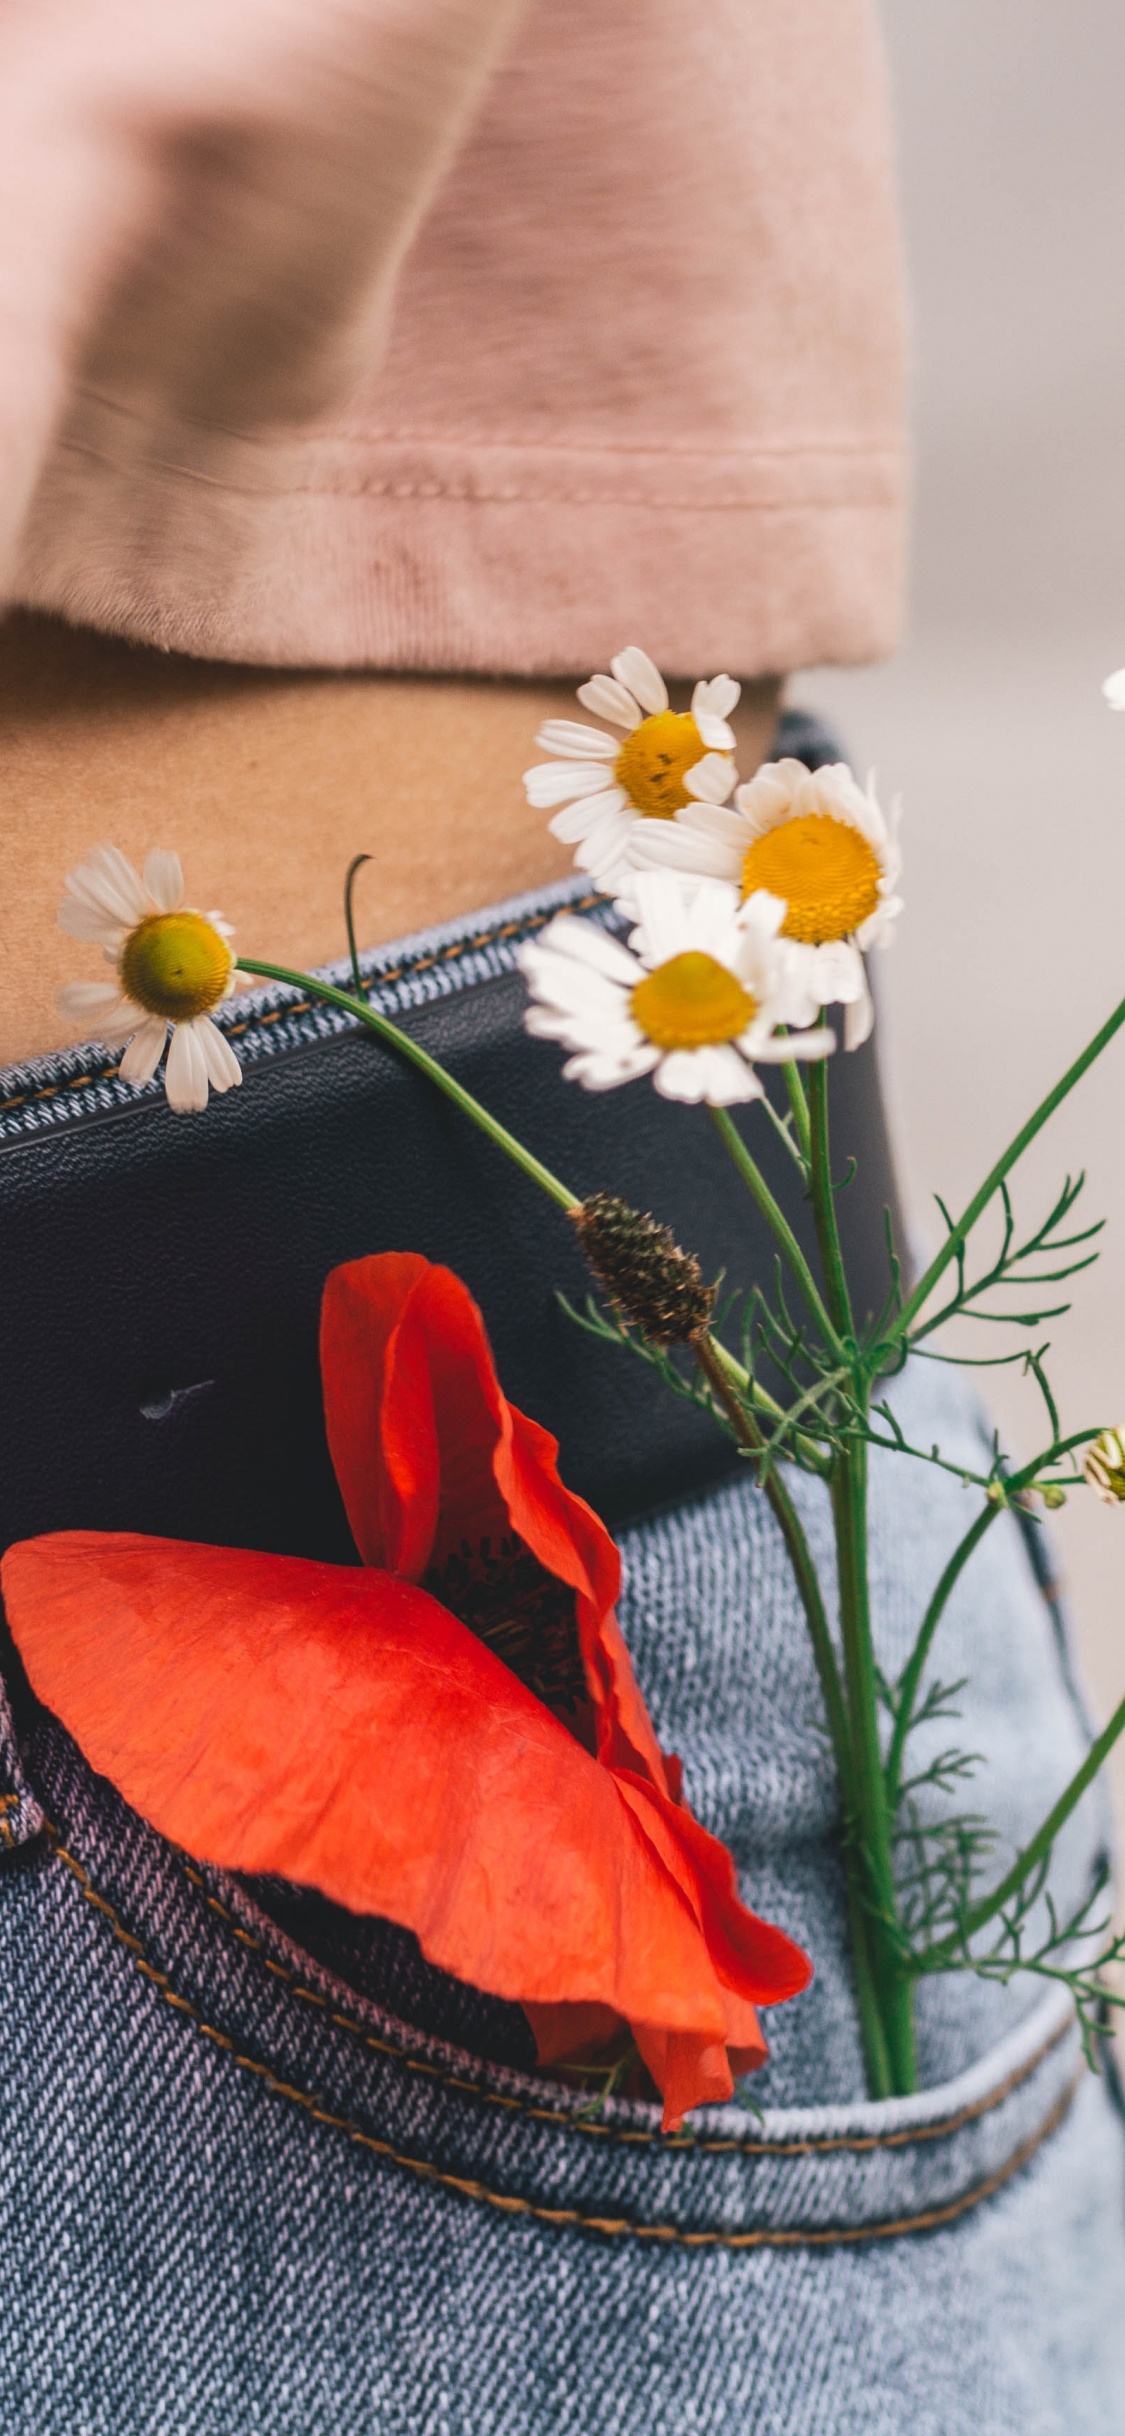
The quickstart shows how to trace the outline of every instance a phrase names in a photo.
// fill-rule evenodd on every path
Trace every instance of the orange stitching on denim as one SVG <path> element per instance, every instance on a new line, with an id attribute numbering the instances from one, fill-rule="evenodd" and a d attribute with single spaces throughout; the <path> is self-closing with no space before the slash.
<path id="1" fill-rule="evenodd" d="M 372 975 L 367 986 L 369 991 L 424 972 L 441 962 L 454 961 L 459 957 L 541 927 L 553 918 L 554 909 L 535 913 L 501 924 L 467 939 L 459 938 L 430 955 Z M 119 1072 L 119 1064 L 105 1067 L 99 1074 L 86 1074 L 43 1085 L 0 1103 L 0 1117 L 63 1092 L 70 1092 L 115 1079 Z M 301 1017 L 314 1012 L 324 1001 L 312 999 L 282 1006 L 223 1027 L 227 1038 L 236 1038 L 284 1019 Z M 597 891 L 570 904 L 565 910 L 577 913 L 589 912 L 605 900 Z"/>
<path id="2" fill-rule="evenodd" d="M 573 2208 L 551 2208 L 517 2195 L 498 2192 L 473 2178 L 458 2176 L 402 2151 L 331 2110 L 313 2095 L 281 2079 L 268 2065 L 240 2050 L 229 2036 L 208 2023 L 190 2002 L 173 1989 L 166 1974 L 148 1961 L 107 1900 L 96 1892 L 82 1864 L 57 1840 L 57 1831 L 51 1830 L 55 1852 L 72 1873 L 83 1896 L 104 1916 L 157 1995 L 193 2022 L 198 2032 L 272 2091 L 371 2154 L 434 2185 L 512 2215 L 523 2216 L 557 2229 L 573 2229 L 612 2238 L 626 2237 L 693 2249 L 825 2248 L 909 2235 L 945 2227 L 995 2194 L 1026 2165 L 1065 2118 L 1084 2072 L 1082 2066 L 1036 2131 L 1020 2143 L 1004 2165 L 952 2201 L 919 2214 L 858 2227 L 764 2228 L 736 2233 L 719 2228 L 696 2229 L 588 2214 Z"/>
<path id="3" fill-rule="evenodd" d="M 454 2091 L 472 2095 L 479 2102 L 526 2114 L 532 2120 L 625 2145 L 658 2145 L 709 2155 L 730 2154 L 787 2159 L 807 2155 L 862 2153 L 927 2143 L 950 2136 L 994 2110 L 1029 2078 L 1072 2030 L 1069 2017 L 1039 2047 L 986 2096 L 939 2123 L 882 2134 L 824 2137 L 791 2142 L 745 2139 L 706 2140 L 691 2133 L 676 2135 L 584 2121 L 560 2110 L 536 2106 L 523 2099 L 487 2089 L 415 2057 L 390 2040 L 378 2037 L 359 2021 L 335 2009 L 323 1994 L 306 1988 L 289 1968 L 268 1957 L 263 1941 L 239 1924 L 231 1910 L 208 1889 L 202 1874 L 184 1858 L 185 1875 L 243 1946 L 257 1953 L 271 1973 L 286 1982 L 294 1994 L 324 2009 L 334 2025 L 411 2070 L 437 2078 Z"/>
<path id="4" fill-rule="evenodd" d="M 13 1793 L 0 1794 L 0 1842 L 6 1850 L 15 1850 L 15 1837 L 7 1815 L 10 1810 L 17 1808 L 21 1797 Z"/>

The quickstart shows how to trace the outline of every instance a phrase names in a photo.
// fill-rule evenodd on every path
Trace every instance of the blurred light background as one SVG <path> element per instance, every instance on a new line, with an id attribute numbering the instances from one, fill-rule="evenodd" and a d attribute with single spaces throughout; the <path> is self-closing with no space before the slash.
<path id="1" fill-rule="evenodd" d="M 816 672 L 794 692 L 835 718 L 859 766 L 876 765 L 882 795 L 904 794 L 907 911 L 892 952 L 878 961 L 891 1091 L 908 1205 L 916 1226 L 932 1231 L 933 1189 L 960 1207 L 1004 1143 L 1125 991 L 1125 718 L 1102 705 L 1101 679 L 1125 660 L 1125 140 L 1125 10 L 1091 0 L 883 0 L 900 130 L 901 170 L 915 316 L 917 497 L 909 645 L 890 667 L 865 673 Z M 1065 1427 L 1125 1419 L 1125 1039 L 1074 1094 L 1023 1167 L 1017 1205 L 1028 1216 L 1044 1214 L 1066 1169 L 1087 1168 L 1089 1216 L 1109 1217 L 1100 1264 L 1075 1282 L 1071 1316 L 1046 1325 Z M 1125 1689 L 1125 1519 L 1080 1492 L 1053 1521 L 1090 1688 L 1103 1715 Z M 983 1382 L 1011 1444 L 1029 1455 L 1041 1441 L 1035 1391 L 1007 1370 Z M 1125 1760 L 1117 1771 L 1118 1822 L 1125 1819 Z"/>

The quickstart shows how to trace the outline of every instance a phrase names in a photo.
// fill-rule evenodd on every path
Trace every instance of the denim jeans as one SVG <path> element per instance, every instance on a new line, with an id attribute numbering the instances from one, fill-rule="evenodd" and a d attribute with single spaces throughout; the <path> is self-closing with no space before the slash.
<path id="1" fill-rule="evenodd" d="M 661 1740 L 681 1754 L 692 1807 L 734 1850 L 748 1900 L 807 1944 L 818 1968 L 808 1993 L 765 2017 L 771 2060 L 730 2106 L 700 2110 L 671 2138 L 647 2104 L 612 2099 L 599 2111 L 535 2072 L 521 2017 L 432 1973 L 400 1932 L 348 1919 L 296 1889 L 238 1883 L 165 1844 L 99 1779 L 10 1668 L 12 1705 L 0 1721 L 0 1954 L 4 2052 L 0 2107 L 4 2207 L 0 2390 L 6 2436 L 613 2436 L 1116 2436 L 1125 2388 L 1125 2152 L 1113 2079 L 1086 2069 L 1066 1994 L 1043 1980 L 928 1979 L 920 1993 L 921 2095 L 874 2104 L 866 2098 L 846 1948 L 835 1791 L 820 1723 L 816 1679 L 783 1547 L 765 1503 L 742 1474 L 659 1506 L 623 1529 L 623 1625 Z M 959 1724 L 922 1729 L 919 1752 L 955 1738 L 984 1758 L 973 1796 L 1000 1828 L 1002 1855 L 1043 1816 L 1089 1738 L 1056 1611 L 1020 1524 L 1002 1516 L 961 1580 L 941 1632 L 940 1674 L 968 1678 Z M 966 1522 L 960 1484 L 928 1467 L 877 1456 L 872 1483 L 873 1602 L 881 1663 L 900 1666 L 925 1595 Z M 983 1424 L 951 1374 L 921 1367 L 895 1390 L 911 1434 L 972 1464 Z M 1063 1901 L 1081 1896 L 1107 1831 L 1096 1795 L 1060 1839 L 1055 1880 Z M 820 1485 L 801 1478 L 795 1488 L 826 1579 L 831 1542 Z"/>

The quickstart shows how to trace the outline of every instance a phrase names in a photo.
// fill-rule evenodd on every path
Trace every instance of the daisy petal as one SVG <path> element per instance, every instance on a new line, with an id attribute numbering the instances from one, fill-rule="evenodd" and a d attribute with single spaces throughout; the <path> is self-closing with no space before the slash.
<path id="1" fill-rule="evenodd" d="M 633 826 L 629 840 L 629 859 L 634 868 L 669 868 L 688 875 L 712 877 L 737 882 L 741 869 L 741 852 L 685 822 L 641 821 Z"/>
<path id="2" fill-rule="evenodd" d="M 633 696 L 626 687 L 607 675 L 597 674 L 577 689 L 577 701 L 595 716 L 604 718 L 630 733 L 640 724 L 643 714 Z"/>
<path id="3" fill-rule="evenodd" d="M 570 760 L 586 758 L 598 760 L 614 760 L 620 748 L 617 741 L 600 730 L 581 723 L 561 719 L 546 722 L 535 737 L 536 745 L 546 751 L 558 754 Z"/>
<path id="4" fill-rule="evenodd" d="M 780 934 L 787 910 L 786 902 L 764 889 L 757 889 L 743 904 L 739 918 L 741 928 L 762 940 L 773 941 Z"/>
<path id="5" fill-rule="evenodd" d="M 208 1098 L 208 1070 L 194 1022 L 173 1025 L 172 1038 L 166 1063 L 165 1082 L 169 1106 L 177 1113 L 199 1112 L 206 1107 Z"/>
<path id="6" fill-rule="evenodd" d="M 1102 688 L 1103 696 L 1109 707 L 1118 711 L 1125 711 L 1125 669 L 1119 669 L 1105 680 Z"/>
<path id="7" fill-rule="evenodd" d="M 152 1080 L 162 1055 L 167 1035 L 167 1025 L 163 1018 L 149 1015 L 134 1034 L 125 1051 L 118 1069 L 121 1079 L 136 1086 L 141 1086 Z"/>
<path id="8" fill-rule="evenodd" d="M 590 1091 L 605 1091 L 636 1079 L 652 1071 L 658 1062 L 660 1053 L 652 1044 L 642 1042 L 618 1055 L 602 1048 L 584 1051 L 569 1059 L 563 1068 L 563 1079 L 576 1081 Z"/>
<path id="9" fill-rule="evenodd" d="M 727 674 L 721 674 L 709 681 L 700 681 L 694 688 L 691 706 L 693 716 L 699 725 L 701 713 L 725 721 L 738 702 L 741 692 L 741 685 Z"/>
<path id="10" fill-rule="evenodd" d="M 641 979 L 640 968 L 623 944 L 594 923 L 572 915 L 561 914 L 555 917 L 542 934 L 539 945 L 542 949 L 557 951 L 630 989 Z"/>
<path id="11" fill-rule="evenodd" d="M 102 946 L 115 959 L 131 926 L 120 922 L 101 909 L 73 896 L 67 896 L 61 902 L 58 913 L 58 927 L 67 934 L 83 942 Z"/>
<path id="12" fill-rule="evenodd" d="M 626 865 L 628 840 L 636 823 L 632 814 L 614 810 L 605 812 L 577 848 L 574 857 L 577 868 L 587 872 L 598 887 L 607 893 L 612 893 L 618 874 Z"/>
<path id="13" fill-rule="evenodd" d="M 143 869 L 144 885 L 160 912 L 177 911 L 183 904 L 183 875 L 179 855 L 172 851 L 154 850 L 147 856 Z"/>
<path id="14" fill-rule="evenodd" d="M 586 1029 L 581 1018 L 573 1012 L 564 1012 L 544 1004 L 531 1006 L 524 1014 L 524 1029 L 530 1038 L 554 1042 L 571 1049 L 581 1048 L 586 1045 Z"/>
<path id="15" fill-rule="evenodd" d="M 757 837 L 790 816 L 800 786 L 809 774 L 804 764 L 788 757 L 776 762 L 762 765 L 751 780 L 740 785 L 735 791 L 734 802 L 746 819 L 750 835 Z"/>
<path id="16" fill-rule="evenodd" d="M 668 694 L 664 680 L 650 657 L 639 646 L 629 646 L 611 661 L 612 674 L 635 698 L 650 716 L 668 709 Z"/>
<path id="17" fill-rule="evenodd" d="M 675 814 L 678 823 L 687 828 L 721 840 L 738 856 L 740 864 L 749 842 L 747 827 L 744 818 L 729 805 L 706 802 L 698 798 Z"/>
<path id="18" fill-rule="evenodd" d="M 895 921 L 903 910 L 903 899 L 890 893 L 880 903 L 872 915 L 860 925 L 854 935 L 857 947 L 865 951 L 873 946 L 886 947 L 892 943 Z"/>
<path id="19" fill-rule="evenodd" d="M 723 752 L 733 752 L 736 740 L 733 731 L 727 722 L 711 713 L 705 711 L 694 714 L 695 722 L 704 743 L 708 748 Z"/>
<path id="20" fill-rule="evenodd" d="M 874 1025 L 874 1006 L 869 987 L 861 965 L 862 994 L 846 1006 L 844 1024 L 844 1043 L 846 1051 L 852 1051 L 863 1045 L 870 1036 Z"/>
<path id="21" fill-rule="evenodd" d="M 94 910 L 102 912 L 111 923 L 132 928 L 153 910 L 148 894 L 127 858 L 115 847 L 107 846 L 98 849 L 67 876 L 66 886 L 68 893 Z"/>
<path id="22" fill-rule="evenodd" d="M 137 1019 L 137 1010 L 129 1001 L 123 1000 L 117 986 L 112 982 L 80 981 L 62 986 L 58 992 L 58 1002 L 62 1013 L 77 1021 L 108 1015 L 111 1009 L 123 1008 L 131 1013 L 133 1027 Z"/>
<path id="23" fill-rule="evenodd" d="M 636 872 L 632 894 L 639 925 L 633 941 L 647 966 L 656 966 L 687 950 L 720 953 L 724 941 L 734 932 L 739 903 L 734 889 L 719 881 L 705 880 L 687 884 L 668 871 L 644 870 Z"/>
<path id="24" fill-rule="evenodd" d="M 192 1028 L 199 1046 L 210 1085 L 218 1094 L 242 1083 L 243 1070 L 227 1039 L 208 1016 L 197 1018 Z"/>
<path id="25" fill-rule="evenodd" d="M 706 1099 L 709 1105 L 722 1106 L 747 1102 L 763 1095 L 763 1088 L 756 1075 L 740 1054 L 734 1044 L 722 1044 L 708 1047 L 697 1054 Z"/>
<path id="26" fill-rule="evenodd" d="M 622 788 L 610 788 L 593 795 L 580 796 L 553 815 L 548 824 L 549 832 L 563 843 L 573 844 L 588 836 L 592 829 L 610 812 L 617 813 L 626 809 L 629 801 Z"/>
<path id="27" fill-rule="evenodd" d="M 607 1026 L 617 1026 L 627 1014 L 627 1001 L 619 986 L 563 957 L 551 957 L 525 973 L 535 998 L 553 1017 L 560 1017 L 574 1034 L 573 1046 L 583 1045 L 588 1036 L 600 1036 Z"/>
<path id="28" fill-rule="evenodd" d="M 764 1040 L 753 1038 L 753 1030 L 742 1037 L 739 1045 L 746 1055 L 761 1063 L 784 1064 L 796 1059 L 820 1059 L 833 1053 L 836 1045 L 834 1034 L 829 1026 L 814 1029 L 795 1031 L 785 1035 L 772 1035 Z"/>
<path id="29" fill-rule="evenodd" d="M 737 775 L 733 762 L 718 753 L 709 752 L 703 759 L 689 768 L 684 775 L 684 786 L 691 796 L 718 806 L 726 804 Z"/>
<path id="30" fill-rule="evenodd" d="M 728 1051 L 736 1073 L 732 1073 L 720 1049 L 675 1050 L 663 1056 L 654 1076 L 655 1089 L 664 1097 L 688 1104 L 710 1101 L 725 1105 L 730 1100 L 761 1096 L 761 1087 L 735 1051 Z"/>
<path id="31" fill-rule="evenodd" d="M 821 1006 L 836 1004 L 850 1005 L 862 999 L 867 991 L 862 958 L 848 940 L 827 941 L 813 950 L 815 961 L 814 985 L 818 991 Z"/>
<path id="32" fill-rule="evenodd" d="M 601 791 L 605 783 L 605 771 L 601 765 L 591 762 L 572 764 L 552 762 L 534 766 L 523 773 L 523 782 L 532 808 L 545 809 Z"/>

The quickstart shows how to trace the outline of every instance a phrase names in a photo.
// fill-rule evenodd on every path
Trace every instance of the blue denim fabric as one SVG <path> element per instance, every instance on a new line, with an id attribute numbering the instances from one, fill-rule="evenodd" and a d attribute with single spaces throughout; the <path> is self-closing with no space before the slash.
<path id="1" fill-rule="evenodd" d="M 624 1622 L 658 1726 L 679 1744 L 693 1804 L 734 1845 L 748 1895 L 813 1945 L 819 1973 L 808 1995 L 769 2017 L 773 2059 L 756 2086 L 766 2110 L 705 2109 L 678 2139 L 662 2138 L 654 2109 L 617 2102 L 591 2121 L 569 2094 L 505 2063 L 484 2063 L 393 2016 L 302 1952 L 247 1890 L 178 1856 L 92 1775 L 57 1726 L 40 1716 L 0 1756 L 9 1855 L 0 1867 L 0 1948 L 5 2026 L 0 2108 L 5 2207 L 0 2393 L 10 2436 L 368 2436 L 683 2436 L 1063 2436 L 1114 2436 L 1125 2372 L 1123 2155 L 1110 2088 L 1085 2070 L 1065 2000 L 1032 1984 L 998 1992 L 958 1978 L 923 1992 L 924 2095 L 874 2106 L 864 2100 L 843 1944 L 830 1786 L 816 1723 L 815 1686 L 771 1516 L 742 1480 L 627 1532 Z M 1049 1616 L 1015 1527 L 1002 1520 L 950 1616 L 946 1668 L 974 1667 L 965 1734 L 990 1756 L 989 1797 L 1012 1835 L 1039 1813 L 1082 1741 Z M 889 1659 L 961 1518 L 957 1485 L 889 1461 L 876 1466 L 875 1526 L 880 1642 Z M 932 1375 L 904 1390 L 913 1426 L 972 1433 L 973 1417 Z M 1093 1815 L 1069 1838 L 1065 1865 L 1077 1884 L 1101 1829 Z"/>
<path id="2" fill-rule="evenodd" d="M 625 1530 L 622 1624 L 661 1738 L 681 1753 L 691 1804 L 735 1852 L 746 1898 L 810 1945 L 818 1970 L 808 1993 L 766 2017 L 772 2057 L 740 2105 L 702 2110 L 672 2139 L 648 2106 L 614 2100 L 599 2116 L 532 2070 L 521 2017 L 430 1972 L 401 1932 L 348 1920 L 296 1890 L 239 1884 L 171 1849 L 127 1808 L 13 1681 L 20 1731 L 0 1715 L 0 2187 L 4 2191 L 0 2390 L 4 2436 L 716 2436 L 1117 2436 L 1125 2387 L 1125 2156 L 1111 2082 L 1087 2073 L 1065 1998 L 1036 1980 L 993 1988 L 959 1977 L 927 1982 L 919 2005 L 924 2093 L 907 2101 L 867 2102 L 846 1957 L 834 1798 L 805 1632 L 773 1517 L 742 1477 Z M 961 1582 L 941 1632 L 939 1671 L 971 1678 L 958 1737 L 986 1757 L 978 1787 L 1009 1848 L 1045 1812 L 1088 1735 L 1057 1627 L 1016 1521 L 1001 1517 Z M 899 1665 L 926 1594 L 965 1523 L 964 1493 L 948 1476 L 889 1457 L 873 1464 L 873 1607 L 883 1665 Z M 981 1423 L 952 1376 L 922 1368 L 895 1391 L 904 1426 L 971 1462 Z M 1106 1832 L 1100 1799 L 1089 1799 L 1063 1839 L 1057 1862 L 1063 1897 L 1082 1890 Z M 817 1483 L 795 1484 L 827 1579 L 830 1525 Z"/>

